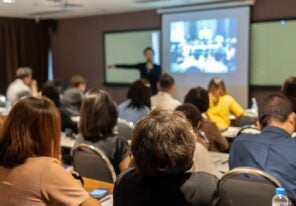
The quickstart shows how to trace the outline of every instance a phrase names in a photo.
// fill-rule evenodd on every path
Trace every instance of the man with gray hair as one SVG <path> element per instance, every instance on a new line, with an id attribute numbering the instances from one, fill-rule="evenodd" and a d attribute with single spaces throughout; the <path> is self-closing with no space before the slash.
<path id="1" fill-rule="evenodd" d="M 17 79 L 12 82 L 8 87 L 6 94 L 8 101 L 9 101 L 13 104 L 19 100 L 21 98 L 25 96 L 38 96 L 37 84 L 36 80 L 32 80 L 32 69 L 28 67 L 21 67 L 17 69 L 16 73 Z"/>

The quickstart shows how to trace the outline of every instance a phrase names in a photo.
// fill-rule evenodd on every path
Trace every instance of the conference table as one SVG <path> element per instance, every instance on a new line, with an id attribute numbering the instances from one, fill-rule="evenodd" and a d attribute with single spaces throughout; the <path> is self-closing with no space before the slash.
<path id="1" fill-rule="evenodd" d="M 222 136 L 226 138 L 234 140 L 233 139 L 237 136 L 238 132 L 243 128 L 241 127 L 234 127 L 232 126 L 227 129 L 221 132 Z M 244 131 L 244 133 L 254 134 L 259 133 L 261 132 L 258 130 L 254 130 L 253 128 L 255 127 L 249 127 L 251 128 L 246 128 Z M 296 138 L 296 133 L 295 131 L 292 135 L 293 138 Z"/>
<path id="2" fill-rule="evenodd" d="M 209 152 L 210 156 L 212 160 L 212 161 L 217 169 L 222 173 L 227 173 L 225 172 L 229 171 L 229 165 L 228 163 L 229 155 L 228 153 L 214 152 Z"/>
<path id="3" fill-rule="evenodd" d="M 97 180 L 84 177 L 83 176 L 84 184 L 84 189 L 89 192 L 90 192 L 95 189 L 100 188 L 104 189 L 108 189 L 108 195 L 99 200 L 102 206 L 112 206 L 113 204 L 113 196 L 114 184 L 107 182 Z"/>
<path id="4" fill-rule="evenodd" d="M 108 189 L 108 194 L 112 194 L 114 189 L 114 184 L 107 182 L 102 181 L 89 178 L 83 177 L 84 183 L 84 189 L 89 192 L 95 189 L 99 188 Z"/>
<path id="5" fill-rule="evenodd" d="M 72 148 L 74 146 L 75 142 L 76 135 L 73 134 L 71 137 L 68 137 L 65 132 L 62 132 L 61 135 L 61 146 L 67 148 Z"/>

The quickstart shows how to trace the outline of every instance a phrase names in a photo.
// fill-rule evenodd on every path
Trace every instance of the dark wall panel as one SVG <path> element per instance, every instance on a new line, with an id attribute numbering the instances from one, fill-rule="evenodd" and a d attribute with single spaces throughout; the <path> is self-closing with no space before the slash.
<path id="1" fill-rule="evenodd" d="M 273 20 L 291 18 L 296 18 L 296 1 L 294 0 L 256 0 L 255 6 L 253 6 L 251 16 L 252 21 L 256 21 Z"/>
<path id="2" fill-rule="evenodd" d="M 52 48 L 53 54 L 54 74 L 55 78 L 59 78 L 68 81 L 71 75 L 76 74 L 82 74 L 87 80 L 87 87 L 97 87 L 104 88 L 110 92 L 117 102 L 124 101 L 128 87 L 104 87 L 103 83 L 104 77 L 104 71 L 105 67 L 103 63 L 103 36 L 104 32 L 109 31 L 135 30 L 144 29 L 151 29 L 160 28 L 161 21 L 160 16 L 154 11 L 144 11 L 142 12 L 137 12 L 122 14 L 106 15 L 93 17 L 74 19 L 62 20 L 58 22 L 58 31 L 52 34 Z"/>
<path id="3" fill-rule="evenodd" d="M 107 89 L 114 97 L 117 102 L 123 101 L 126 95 L 127 87 L 103 87 L 104 74 L 103 55 L 103 33 L 107 31 L 136 30 L 161 28 L 161 16 L 154 11 L 142 11 L 120 14 L 114 14 L 91 17 L 63 20 L 58 21 L 58 31 L 52 34 L 52 43 L 55 77 L 69 81 L 70 76 L 74 74 L 81 74 L 86 77 L 88 84 L 88 88 L 96 86 Z M 251 11 L 251 21 L 257 21 L 270 20 L 286 18 L 296 18 L 296 1 L 292 0 L 257 0 Z M 255 96 L 259 97 L 269 93 L 271 89 L 268 89 L 252 87 L 250 90 L 250 96 Z"/>

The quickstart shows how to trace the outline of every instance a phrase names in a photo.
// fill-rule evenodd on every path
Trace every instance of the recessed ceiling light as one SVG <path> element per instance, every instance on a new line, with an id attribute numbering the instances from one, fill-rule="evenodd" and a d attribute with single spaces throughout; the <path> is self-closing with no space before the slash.
<path id="1" fill-rule="evenodd" d="M 15 0 L 2 0 L 3 3 L 15 3 Z"/>

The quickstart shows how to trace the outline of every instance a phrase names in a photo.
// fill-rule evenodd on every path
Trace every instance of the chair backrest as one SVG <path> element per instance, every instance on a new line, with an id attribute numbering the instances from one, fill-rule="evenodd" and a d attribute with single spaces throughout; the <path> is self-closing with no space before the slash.
<path id="1" fill-rule="evenodd" d="M 258 119 L 259 118 L 251 116 L 243 115 L 242 116 L 241 115 L 235 123 L 235 126 L 240 127 L 242 127 L 248 125 L 256 125 L 256 123 Z"/>
<path id="2" fill-rule="evenodd" d="M 236 136 L 239 136 L 241 134 L 257 134 L 261 132 L 259 128 L 253 125 L 246 125 L 244 126 L 238 131 Z"/>
<path id="3" fill-rule="evenodd" d="M 221 178 L 219 185 L 219 192 L 221 200 L 221 205 L 226 206 L 248 206 L 252 205 L 259 206 L 270 206 L 272 202 L 272 199 L 275 194 L 275 187 L 281 187 L 280 182 L 274 178 L 274 177 L 267 173 L 258 169 L 249 167 L 238 167 L 231 170 L 224 174 Z M 253 177 L 244 176 L 242 175 L 250 175 Z"/>
<path id="4" fill-rule="evenodd" d="M 116 175 L 113 167 L 110 161 L 106 155 L 99 149 L 93 146 L 85 144 L 81 144 L 74 148 L 73 153 L 72 160 L 75 171 L 77 171 L 81 176 L 85 177 L 99 180 L 107 182 L 114 183 L 116 179 Z"/>
<path id="5" fill-rule="evenodd" d="M 117 133 L 121 136 L 125 138 L 126 140 L 130 140 L 132 136 L 133 128 L 134 130 L 134 125 L 133 123 L 121 118 L 118 118 L 117 123 Z"/>

